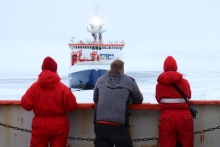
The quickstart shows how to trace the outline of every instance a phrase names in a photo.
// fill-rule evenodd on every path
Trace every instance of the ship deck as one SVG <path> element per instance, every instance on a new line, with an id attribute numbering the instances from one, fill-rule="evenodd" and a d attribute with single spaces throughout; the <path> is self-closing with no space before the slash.
<path id="1" fill-rule="evenodd" d="M 33 111 L 29 112 L 24 110 L 21 106 L 19 101 L 12 101 L 0 100 L 0 124 L 6 124 L 12 126 L 12 128 L 0 125 L 0 138 L 1 146 L 8 147 L 22 147 L 30 145 L 31 134 L 27 132 L 24 132 L 16 128 L 31 130 L 31 123 L 34 116 Z M 160 108 L 158 104 L 143 103 L 139 105 L 130 104 L 130 114 L 129 118 L 130 122 L 129 130 L 130 128 L 131 137 L 134 141 L 133 142 L 133 147 L 159 147 L 157 140 L 158 134 L 158 126 L 159 122 L 158 120 L 160 113 Z M 188 101 L 198 112 L 196 119 L 194 121 L 194 130 L 195 134 L 194 147 L 218 147 L 220 143 L 219 136 L 220 130 L 220 106 L 220 101 L 211 100 L 207 101 L 193 101 Z M 94 110 L 97 104 L 91 103 L 79 103 L 76 111 L 72 112 L 66 112 L 70 123 L 70 129 L 68 143 L 68 147 L 93 147 L 94 145 L 92 140 L 95 136 L 94 133 L 93 124 Z"/>

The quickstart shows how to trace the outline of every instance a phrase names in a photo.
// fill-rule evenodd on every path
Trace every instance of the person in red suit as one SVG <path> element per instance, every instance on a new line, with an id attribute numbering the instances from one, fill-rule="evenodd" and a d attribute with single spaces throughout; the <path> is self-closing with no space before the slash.
<path id="1" fill-rule="evenodd" d="M 171 84 L 176 84 L 183 92 L 185 94 L 186 98 L 191 99 L 191 91 L 190 86 L 187 80 L 183 78 L 183 75 L 177 71 L 177 65 L 176 61 L 172 56 L 168 56 L 164 62 L 164 73 L 160 74 L 157 80 L 156 91 L 156 96 L 155 96 L 157 101 L 160 105 L 161 109 L 161 114 L 159 120 L 159 139 L 160 147 L 175 147 L 178 139 L 181 143 L 183 147 L 193 147 L 194 142 L 193 125 L 193 118 L 190 112 L 189 107 L 181 95 Z"/>
<path id="2" fill-rule="evenodd" d="M 26 110 L 29 111 L 33 110 L 35 115 L 32 121 L 32 128 L 31 135 L 32 133 L 31 143 L 31 147 L 47 147 L 50 141 L 50 147 L 66 147 L 69 130 L 69 122 L 67 117 L 65 113 L 67 111 L 74 111 L 77 107 L 77 103 L 75 97 L 69 88 L 59 81 L 61 80 L 57 72 L 57 63 L 50 57 L 46 57 L 43 62 L 42 67 L 42 72 L 39 74 L 37 82 L 33 83 L 30 87 L 22 97 L 21 102 L 22 107 Z"/>

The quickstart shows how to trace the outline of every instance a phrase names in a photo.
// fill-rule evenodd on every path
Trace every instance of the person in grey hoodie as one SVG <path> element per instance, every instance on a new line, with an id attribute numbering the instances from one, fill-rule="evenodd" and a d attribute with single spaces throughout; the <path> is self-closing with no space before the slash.
<path id="1" fill-rule="evenodd" d="M 94 120 L 94 128 L 96 137 L 94 143 L 96 147 L 113 147 L 114 144 L 117 147 L 132 147 L 132 142 L 130 137 L 129 128 L 129 116 L 128 112 L 130 103 L 137 104 L 141 104 L 143 101 L 143 96 L 138 87 L 134 79 L 124 74 L 124 62 L 120 60 L 114 60 L 111 64 L 111 68 L 108 73 L 102 76 L 98 79 L 94 89 L 93 98 L 94 102 L 98 104 L 95 111 Z"/>

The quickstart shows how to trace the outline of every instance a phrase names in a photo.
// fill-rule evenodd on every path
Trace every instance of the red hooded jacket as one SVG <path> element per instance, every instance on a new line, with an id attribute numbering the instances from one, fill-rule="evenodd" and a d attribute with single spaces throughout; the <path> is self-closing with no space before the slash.
<path id="1" fill-rule="evenodd" d="M 54 116 L 65 115 L 66 110 L 67 111 L 72 111 L 76 109 L 77 105 L 76 98 L 68 87 L 59 81 L 61 80 L 57 73 L 53 72 L 49 70 L 44 70 L 39 74 L 38 81 L 34 83 L 33 83 L 23 96 L 21 100 L 21 104 L 23 108 L 29 111 L 33 110 L 34 114 L 37 116 Z"/>
<path id="2" fill-rule="evenodd" d="M 188 108 L 188 105 L 185 103 L 162 103 L 160 102 L 162 98 L 169 99 L 175 98 L 176 99 L 183 99 L 183 97 L 181 95 L 172 85 L 174 83 L 182 90 L 186 97 L 186 98 L 190 99 L 191 97 L 191 93 L 190 86 L 187 80 L 183 78 L 182 74 L 176 71 L 177 69 L 177 65 L 175 60 L 172 56 L 168 56 L 165 61 L 164 64 L 164 72 L 161 74 L 159 76 L 157 80 L 158 84 L 156 86 L 156 97 L 157 101 L 160 105 L 162 110 L 165 109 L 171 109 Z"/>

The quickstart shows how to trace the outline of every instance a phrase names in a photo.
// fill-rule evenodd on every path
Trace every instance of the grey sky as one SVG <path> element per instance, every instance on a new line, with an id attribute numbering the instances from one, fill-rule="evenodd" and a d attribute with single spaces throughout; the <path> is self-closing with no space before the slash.
<path id="1" fill-rule="evenodd" d="M 58 63 L 60 69 L 68 69 L 69 65 L 69 50 L 68 45 L 73 35 L 83 40 L 91 36 L 87 31 L 89 15 L 94 9 L 93 4 L 100 4 L 104 17 L 104 27 L 108 30 L 103 35 L 103 41 L 124 39 L 126 44 L 124 51 L 125 59 L 129 64 L 135 63 L 148 62 L 147 58 L 153 60 L 157 58 L 162 62 L 166 56 L 170 54 L 179 55 L 178 58 L 184 59 L 184 56 L 191 59 L 197 58 L 201 58 L 209 53 L 211 59 L 219 57 L 220 41 L 219 42 L 220 34 L 220 0 L 214 0 L 154 0 L 156 1 L 148 0 L 113 0 L 109 1 L 105 0 L 66 0 L 62 1 L 54 0 L 1 0 L 0 7 L 0 69 L 11 68 L 39 68 L 45 56 L 52 56 Z M 131 63 L 131 58 L 137 59 Z"/>

